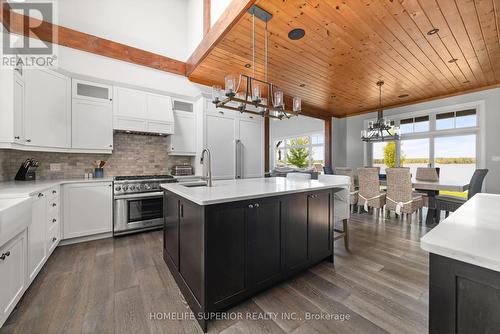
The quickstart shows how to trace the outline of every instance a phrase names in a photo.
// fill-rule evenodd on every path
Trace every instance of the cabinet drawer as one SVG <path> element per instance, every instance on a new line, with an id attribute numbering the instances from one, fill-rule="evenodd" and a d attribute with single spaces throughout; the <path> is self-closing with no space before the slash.
<path id="1" fill-rule="evenodd" d="M 59 197 L 60 190 L 59 186 L 57 186 L 50 189 L 45 192 L 45 195 L 47 199 L 47 201 L 51 201 L 54 199 L 58 199 Z"/>
<path id="2" fill-rule="evenodd" d="M 50 223 L 53 224 L 48 231 L 47 236 L 47 253 L 51 253 L 53 250 L 58 244 L 60 240 L 60 225 L 59 221 L 54 223 Z"/>
<path id="3" fill-rule="evenodd" d="M 53 197 L 53 198 L 48 200 L 47 203 L 47 215 L 48 217 L 52 216 L 59 215 L 60 201 L 59 197 Z"/>
<path id="4" fill-rule="evenodd" d="M 206 112 L 207 115 L 217 116 L 222 117 L 235 118 L 236 114 L 236 112 L 231 110 L 220 108 L 214 108 L 212 109 L 208 109 Z"/>

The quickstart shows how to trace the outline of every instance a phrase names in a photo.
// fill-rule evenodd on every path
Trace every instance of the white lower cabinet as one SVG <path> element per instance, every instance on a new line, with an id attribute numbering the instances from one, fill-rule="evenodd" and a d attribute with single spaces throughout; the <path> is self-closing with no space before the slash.
<path id="1" fill-rule="evenodd" d="M 32 282 L 45 262 L 47 257 L 46 240 L 47 200 L 47 193 L 40 193 L 34 197 L 32 207 L 32 220 L 27 230 L 28 232 L 28 276 L 29 282 Z"/>
<path id="2" fill-rule="evenodd" d="M 5 245 L 0 248 L 0 327 L 1 327 L 20 299 L 26 288 L 26 232 L 24 231 Z"/>
<path id="3" fill-rule="evenodd" d="M 82 183 L 68 184 L 63 186 L 63 191 L 64 195 L 63 202 L 63 218 L 64 222 L 63 235 L 64 239 L 93 235 L 112 231 L 112 182 L 100 182 L 98 183 Z"/>

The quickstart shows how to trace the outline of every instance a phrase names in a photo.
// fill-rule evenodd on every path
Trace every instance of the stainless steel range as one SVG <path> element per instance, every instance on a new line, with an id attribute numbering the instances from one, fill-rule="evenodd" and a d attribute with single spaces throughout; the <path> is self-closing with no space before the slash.
<path id="1" fill-rule="evenodd" d="M 154 229 L 162 227 L 163 221 L 163 192 L 160 188 L 160 183 L 165 183 L 176 182 L 176 179 L 170 175 L 149 175 L 145 176 L 116 176 L 114 179 L 114 190 L 113 194 L 114 202 L 114 226 L 113 231 L 114 235 L 118 235 Z"/>

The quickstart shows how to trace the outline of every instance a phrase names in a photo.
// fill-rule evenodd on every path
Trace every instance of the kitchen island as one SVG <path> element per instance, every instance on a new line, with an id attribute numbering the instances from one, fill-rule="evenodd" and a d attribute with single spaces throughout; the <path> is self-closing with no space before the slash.
<path id="1" fill-rule="evenodd" d="M 339 176 L 320 181 L 316 180 L 292 180 L 284 178 L 269 178 L 215 181 L 212 187 L 171 183 L 162 185 L 164 192 L 164 259 L 195 316 L 203 330 L 207 331 L 207 321 L 247 298 L 294 275 L 299 272 L 326 259 L 333 261 L 333 246 L 332 242 L 334 194 L 349 187 L 349 179 Z"/>
<path id="2" fill-rule="evenodd" d="M 478 193 L 421 239 L 421 247 L 430 253 L 429 304 L 429 333 L 497 333 L 500 327 L 500 195 Z"/>

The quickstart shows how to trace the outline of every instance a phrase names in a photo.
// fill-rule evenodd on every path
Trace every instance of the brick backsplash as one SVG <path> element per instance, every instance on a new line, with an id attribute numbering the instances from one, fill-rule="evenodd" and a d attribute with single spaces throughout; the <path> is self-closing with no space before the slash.
<path id="1" fill-rule="evenodd" d="M 121 133 L 114 133 L 114 149 L 112 154 L 86 154 L 41 152 L 0 149 L 0 181 L 13 180 L 22 162 L 27 158 L 34 158 L 40 162 L 40 166 L 37 171 L 37 179 L 82 178 L 86 172 L 91 172 L 94 168 L 92 162 L 96 160 L 106 160 L 107 164 L 104 170 L 104 176 L 109 177 L 120 175 L 169 174 L 173 165 L 184 163 L 192 163 L 192 157 L 168 156 L 167 151 L 166 137 L 141 135 Z M 53 162 L 61 165 L 61 171 L 50 171 L 50 166 Z"/>

